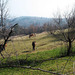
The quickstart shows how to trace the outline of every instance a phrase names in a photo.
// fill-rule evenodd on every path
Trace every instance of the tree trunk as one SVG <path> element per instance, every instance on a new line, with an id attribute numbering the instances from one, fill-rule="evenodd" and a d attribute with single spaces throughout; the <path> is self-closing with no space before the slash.
<path id="1" fill-rule="evenodd" d="M 4 60 L 4 57 L 2 53 L 0 53 L 3 58 Z"/>
<path id="2" fill-rule="evenodd" d="M 68 50 L 67 51 L 67 55 L 69 56 L 71 52 L 72 42 L 70 38 L 68 38 L 69 42 Z"/>

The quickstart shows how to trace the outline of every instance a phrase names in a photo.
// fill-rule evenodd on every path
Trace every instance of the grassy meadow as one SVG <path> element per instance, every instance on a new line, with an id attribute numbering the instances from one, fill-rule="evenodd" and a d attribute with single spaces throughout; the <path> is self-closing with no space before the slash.
<path id="1" fill-rule="evenodd" d="M 29 66 L 36 68 L 40 68 L 44 70 L 55 72 L 63 74 L 70 73 L 67 75 L 73 75 L 74 69 L 75 71 L 74 65 L 75 57 L 74 53 L 72 56 L 65 56 L 66 54 L 66 48 L 65 44 L 61 41 L 58 40 L 52 36 L 47 33 L 48 32 L 44 32 L 42 33 L 36 34 L 36 37 L 31 37 L 30 39 L 28 35 L 24 36 L 23 35 L 19 36 L 10 37 L 9 41 L 10 40 L 12 40 L 8 42 L 7 45 L 6 49 L 1 53 L 4 55 L 5 59 L 3 59 L 0 55 L 0 66 L 13 65 Z M 44 72 L 37 70 L 19 68 L 15 68 L 11 67 L 9 68 L 5 67 L 7 68 L 0 68 L 0 75 L 52 75 L 52 74 L 45 72 Z M 35 41 L 36 41 L 36 49 L 34 52 L 32 49 L 32 42 Z M 72 49 L 75 53 L 74 49 L 75 51 L 75 43 L 73 43 L 73 49 Z"/>
<path id="2" fill-rule="evenodd" d="M 6 53 L 11 54 L 11 57 L 14 53 L 18 53 L 19 55 L 22 54 L 22 55 L 27 53 L 28 52 L 35 53 L 40 51 L 44 51 L 53 49 L 58 47 L 62 45 L 60 44 L 64 44 L 62 42 L 58 41 L 53 37 L 49 35 L 47 34 L 49 33 L 43 32 L 44 33 L 36 34 L 36 37 L 31 37 L 30 39 L 28 35 L 26 36 L 17 36 L 9 38 L 12 40 L 8 42 L 7 45 L 6 50 L 2 52 L 4 55 L 5 56 L 8 54 Z M 36 50 L 34 51 L 32 51 L 32 42 L 35 41 L 36 41 Z M 26 51 L 27 51 L 27 52 L 26 53 Z"/>

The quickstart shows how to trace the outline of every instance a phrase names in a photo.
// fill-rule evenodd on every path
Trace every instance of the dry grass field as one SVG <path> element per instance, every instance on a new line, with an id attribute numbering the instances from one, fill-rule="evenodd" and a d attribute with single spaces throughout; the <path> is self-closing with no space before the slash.
<path id="1" fill-rule="evenodd" d="M 41 33 L 37 34 L 36 33 L 36 37 L 33 37 L 29 38 L 29 35 L 23 35 L 10 37 L 10 39 L 8 39 L 12 41 L 9 41 L 8 41 L 6 49 L 1 53 L 4 55 L 5 59 L 3 59 L 0 55 L 0 66 L 3 65 L 1 66 L 8 65 L 15 65 L 26 66 L 30 66 L 36 68 L 40 68 L 44 70 L 55 72 L 63 74 L 65 74 L 70 73 L 67 75 L 73 75 L 74 68 L 73 66 L 75 59 L 75 54 L 72 56 L 68 56 L 62 57 L 61 52 L 65 55 L 66 53 L 65 54 L 66 50 L 66 47 L 63 42 L 58 40 L 54 37 L 50 35 L 46 32 Z M 0 75 L 52 75 L 52 74 L 45 72 L 41 72 L 43 71 L 29 69 L 17 68 L 9 67 L 11 68 L 5 67 L 7 68 L 1 68 L 0 71 Z M 36 41 L 36 49 L 34 52 L 32 49 L 32 42 L 35 41 Z M 75 51 L 75 43 L 73 43 L 74 48 L 73 49 L 74 53 Z M 50 59 L 54 59 L 55 60 L 50 60 Z"/>
<path id="2" fill-rule="evenodd" d="M 7 46 L 5 49 L 6 50 L 2 52 L 5 57 L 9 56 L 8 55 L 12 56 L 16 54 L 22 55 L 28 53 L 34 53 L 42 51 L 51 50 L 60 46 L 64 43 L 59 41 L 58 41 L 53 37 L 46 32 L 41 33 L 37 34 L 36 33 L 36 37 L 33 37 L 29 38 L 29 35 L 24 36 L 24 35 L 17 36 L 13 36 L 8 39 L 11 39 L 11 41 L 8 41 Z M 35 41 L 36 41 L 36 49 L 34 52 L 32 49 L 32 42 Z M 55 40 L 55 41 L 54 42 L 54 40 Z M 1 57 L 1 56 L 0 55 L 0 57 Z"/>

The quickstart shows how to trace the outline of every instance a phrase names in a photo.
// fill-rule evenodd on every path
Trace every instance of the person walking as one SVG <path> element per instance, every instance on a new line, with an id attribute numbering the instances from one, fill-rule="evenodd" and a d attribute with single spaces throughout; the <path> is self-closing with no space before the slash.
<path id="1" fill-rule="evenodd" d="M 37 41 L 33 41 L 32 44 L 33 50 L 35 50 L 36 42 Z"/>

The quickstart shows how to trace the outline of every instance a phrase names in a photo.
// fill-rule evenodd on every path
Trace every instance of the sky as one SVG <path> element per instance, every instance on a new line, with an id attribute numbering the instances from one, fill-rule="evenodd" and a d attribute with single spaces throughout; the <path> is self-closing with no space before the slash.
<path id="1" fill-rule="evenodd" d="M 75 4 L 75 0 L 9 0 L 8 5 L 9 12 L 11 17 L 15 17 L 26 16 L 30 16 L 43 17 L 48 17 L 49 18 L 54 16 L 52 15 L 59 11 L 62 13 L 64 13 L 72 8 Z"/>

